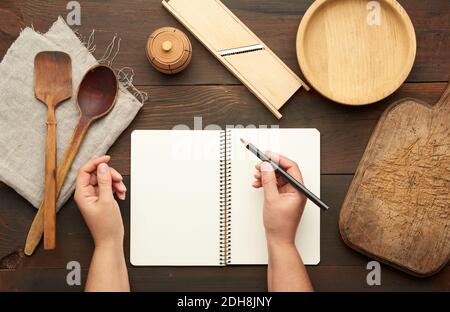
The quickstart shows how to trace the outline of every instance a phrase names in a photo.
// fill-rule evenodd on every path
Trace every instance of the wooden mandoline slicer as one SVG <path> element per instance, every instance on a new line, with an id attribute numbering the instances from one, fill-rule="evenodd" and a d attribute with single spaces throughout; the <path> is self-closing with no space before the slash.
<path id="1" fill-rule="evenodd" d="M 245 85 L 253 92 L 278 119 L 282 117 L 279 110 L 292 95 L 302 86 L 309 91 L 308 86 L 291 70 L 248 28 L 228 9 L 218 0 L 164 0 L 161 4 L 177 19 L 225 66 Z"/>

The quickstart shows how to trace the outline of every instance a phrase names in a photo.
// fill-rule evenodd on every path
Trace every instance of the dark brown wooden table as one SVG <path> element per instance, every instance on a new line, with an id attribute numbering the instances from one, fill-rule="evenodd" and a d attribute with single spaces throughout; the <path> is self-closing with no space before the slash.
<path id="1" fill-rule="evenodd" d="M 81 26 L 74 27 L 87 37 L 95 27 L 97 48 L 95 55 L 100 58 L 113 35 L 117 33 L 122 39 L 121 51 L 115 62 L 115 67 L 133 66 L 136 74 L 134 82 L 138 88 L 149 93 L 150 99 L 132 124 L 121 136 L 109 152 L 113 158 L 112 165 L 125 175 L 129 186 L 130 160 L 130 132 L 135 129 L 170 129 L 179 123 L 193 127 L 194 116 L 203 117 L 203 124 L 234 125 L 269 125 L 278 124 L 282 127 L 315 127 L 321 131 L 322 197 L 333 209 L 321 215 L 321 264 L 307 269 L 317 291 L 450 291 L 450 266 L 445 267 L 438 275 L 425 279 L 416 279 L 382 264 L 381 286 L 368 286 L 366 282 L 368 258 L 348 249 L 341 240 L 338 230 L 338 216 L 340 207 L 371 133 L 383 111 L 395 100 L 406 97 L 413 97 L 432 103 L 438 100 L 446 85 L 450 72 L 450 4 L 448 0 L 400 0 L 415 25 L 418 45 L 415 65 L 406 83 L 393 96 L 373 105 L 359 108 L 342 106 L 325 99 L 316 92 L 299 91 L 282 110 L 284 117 L 279 123 L 269 111 L 189 34 L 193 44 L 194 57 L 190 66 L 184 73 L 170 77 L 156 72 L 147 61 L 144 50 L 147 37 L 154 29 L 164 26 L 182 27 L 161 5 L 159 0 L 120 0 L 98 1 L 81 1 Z M 69 287 L 66 282 L 67 262 L 75 260 L 81 263 L 84 282 L 93 248 L 91 237 L 73 201 L 69 202 L 58 216 L 58 249 L 52 252 L 44 252 L 41 246 L 32 258 L 25 257 L 22 251 L 27 232 L 36 210 L 27 202 L 6 185 L 0 183 L 0 291 L 81 291 L 83 286 Z M 133 268 L 127 259 L 133 291 L 266 291 L 266 266 L 210 267 L 192 268 L 188 267 Z M 313 0 L 224 0 L 225 4 L 253 30 L 291 68 L 300 75 L 295 52 L 295 40 L 299 21 Z M 0 5 L 0 59 L 4 56 L 8 48 L 18 36 L 21 29 L 32 24 L 37 31 L 46 32 L 58 15 L 67 16 L 67 1 L 25 0 L 1 0 Z M 125 249 L 129 257 L 129 200 L 121 204 L 127 234 Z"/>

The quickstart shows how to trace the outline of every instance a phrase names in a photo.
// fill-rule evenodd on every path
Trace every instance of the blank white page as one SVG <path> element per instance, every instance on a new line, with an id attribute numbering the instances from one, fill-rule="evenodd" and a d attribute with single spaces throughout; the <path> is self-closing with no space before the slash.
<path id="1" fill-rule="evenodd" d="M 306 187 L 316 195 L 320 197 L 320 133 L 315 129 L 231 129 L 232 173 L 231 177 L 232 189 L 231 216 L 231 264 L 267 264 L 268 259 L 265 234 L 263 222 L 263 189 L 255 189 L 250 185 L 254 182 L 255 165 L 261 161 L 245 148 L 240 138 L 251 142 L 263 152 L 270 150 L 283 155 L 297 162 L 302 173 Z M 296 245 L 305 264 L 314 265 L 320 262 L 320 209 L 308 200 L 296 235 Z"/>
<path id="2" fill-rule="evenodd" d="M 133 265 L 179 266 L 184 265 L 220 265 L 220 241 L 219 237 L 220 207 L 219 187 L 220 183 L 220 131 L 188 131 L 180 130 L 156 131 L 133 131 L 131 142 L 131 209 L 130 260 Z"/>

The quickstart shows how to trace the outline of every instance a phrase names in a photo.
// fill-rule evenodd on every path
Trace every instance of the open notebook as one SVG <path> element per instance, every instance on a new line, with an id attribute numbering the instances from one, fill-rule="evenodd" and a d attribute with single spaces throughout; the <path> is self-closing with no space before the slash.
<path id="1" fill-rule="evenodd" d="M 222 131 L 158 130 L 137 130 L 132 133 L 131 162 L 131 227 L 130 258 L 132 265 L 183 266 L 216 266 L 247 264 L 267 264 L 267 250 L 262 215 L 263 191 L 252 188 L 254 166 L 260 161 L 244 147 L 239 138 L 247 139 L 262 150 L 273 150 L 285 155 L 297 162 L 301 168 L 306 187 L 320 197 L 320 133 L 315 129 L 231 129 Z M 308 200 L 297 234 L 296 244 L 305 264 L 318 264 L 320 260 L 320 209 Z"/>

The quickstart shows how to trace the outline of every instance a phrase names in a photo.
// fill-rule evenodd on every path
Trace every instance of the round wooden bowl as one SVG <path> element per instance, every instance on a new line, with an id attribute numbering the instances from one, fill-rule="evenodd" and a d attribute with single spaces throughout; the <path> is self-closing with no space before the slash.
<path id="1" fill-rule="evenodd" d="M 152 65 L 159 71 L 166 74 L 173 74 L 178 73 L 185 69 L 190 63 L 192 56 L 192 46 L 190 41 L 186 35 L 183 32 L 176 28 L 170 27 L 163 27 L 152 33 L 148 39 L 146 48 L 147 56 Z"/>
<path id="2" fill-rule="evenodd" d="M 296 44 L 298 61 L 305 77 L 316 90 L 326 97 L 336 102 L 349 105 L 363 105 L 376 102 L 388 96 L 400 87 L 411 71 L 416 56 L 416 40 L 415 33 L 411 20 L 405 11 L 397 1 L 391 0 L 368 1 L 364 0 L 316 0 L 304 15 L 299 27 Z"/>

